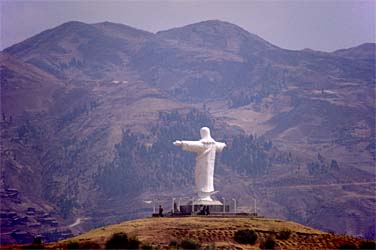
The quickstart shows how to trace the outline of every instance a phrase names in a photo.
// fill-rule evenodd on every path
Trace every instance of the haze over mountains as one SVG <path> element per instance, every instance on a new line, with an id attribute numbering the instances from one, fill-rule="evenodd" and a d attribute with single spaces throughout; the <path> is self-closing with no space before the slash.
<path id="1" fill-rule="evenodd" d="M 374 237 L 375 219 L 375 85 L 375 43 L 366 44 L 329 53 L 309 50 L 295 51 L 282 49 L 235 25 L 217 20 L 210 20 L 153 34 L 121 24 L 108 23 L 88 24 L 77 22 L 69 22 L 39 34 L 4 50 L 1 55 L 2 150 L 1 148 L 2 242 L 26 241 L 34 234 L 43 233 L 48 240 L 66 236 L 71 232 L 81 232 L 97 226 L 149 215 L 152 208 L 142 201 L 158 198 L 167 208 L 171 202 L 170 197 L 192 196 L 194 156 L 175 149 L 171 143 L 176 139 L 194 139 L 199 137 L 199 127 L 211 126 L 214 139 L 227 141 L 228 147 L 218 158 L 215 173 L 215 186 L 220 192 L 218 197 L 236 198 L 242 210 L 251 211 L 256 196 L 259 213 L 266 216 L 279 217 L 322 229 L 342 233 Z M 64 227 L 74 222 L 77 218 L 85 218 L 84 222 L 72 228 Z M 58 226 L 58 233 L 51 233 Z"/>

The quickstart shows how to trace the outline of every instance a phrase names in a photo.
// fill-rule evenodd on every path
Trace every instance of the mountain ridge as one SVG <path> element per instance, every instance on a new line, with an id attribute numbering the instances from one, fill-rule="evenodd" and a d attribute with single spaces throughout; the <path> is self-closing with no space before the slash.
<path id="1" fill-rule="evenodd" d="M 224 22 L 219 20 L 209 20 L 205 21 L 196 23 L 177 28 L 173 28 L 168 30 L 158 32 L 155 34 L 168 39 L 176 38 L 179 41 L 189 42 L 195 44 L 199 46 L 208 47 L 212 48 L 214 44 L 221 44 L 218 48 L 227 50 L 232 51 L 238 51 L 242 45 L 240 44 L 246 40 L 253 42 L 247 42 L 258 48 L 268 49 L 276 47 L 276 46 L 269 43 L 258 36 L 247 31 L 239 26 L 232 24 L 228 22 Z M 222 39 L 225 37 L 239 37 L 238 40 L 230 40 Z M 191 37 L 183 36 L 186 34 L 192 34 Z"/>

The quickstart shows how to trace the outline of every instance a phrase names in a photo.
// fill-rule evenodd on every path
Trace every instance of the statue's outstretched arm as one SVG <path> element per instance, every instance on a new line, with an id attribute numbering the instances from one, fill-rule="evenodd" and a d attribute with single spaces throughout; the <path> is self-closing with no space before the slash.
<path id="1" fill-rule="evenodd" d="M 216 148 L 218 152 L 221 152 L 226 146 L 226 144 L 221 142 L 216 142 Z"/>
<path id="2" fill-rule="evenodd" d="M 182 147 L 182 149 L 186 151 L 198 153 L 203 152 L 201 151 L 205 149 L 204 148 L 203 144 L 199 141 L 180 141 L 178 140 L 173 143 L 173 144 L 177 146 Z"/>

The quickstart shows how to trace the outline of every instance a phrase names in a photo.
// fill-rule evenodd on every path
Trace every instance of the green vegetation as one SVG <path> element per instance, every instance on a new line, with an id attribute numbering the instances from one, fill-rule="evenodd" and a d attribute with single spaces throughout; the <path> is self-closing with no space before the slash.
<path id="1" fill-rule="evenodd" d="M 268 155 L 268 151 L 272 148 L 272 142 L 268 141 L 261 137 L 257 138 L 256 136 L 251 135 L 247 136 L 243 135 L 239 135 L 232 138 L 228 138 L 227 142 L 228 146 L 221 157 L 221 161 L 226 164 L 230 166 L 234 166 L 235 170 L 239 173 L 252 176 L 264 174 L 268 168 L 270 168 L 272 165 Z"/>
<path id="2" fill-rule="evenodd" d="M 44 246 L 40 244 L 31 244 L 29 245 L 24 245 L 19 248 L 22 249 L 29 250 L 36 249 L 44 249 Z"/>
<path id="3" fill-rule="evenodd" d="M 32 244 L 29 244 L 21 246 L 20 249 L 44 249 L 44 246 L 42 244 L 42 238 L 39 236 L 35 237 L 34 238 Z"/>
<path id="4" fill-rule="evenodd" d="M 359 248 L 361 250 L 372 250 L 376 249 L 376 242 L 374 241 L 364 241 L 360 243 Z"/>
<path id="5" fill-rule="evenodd" d="M 76 241 L 68 241 L 66 247 L 66 249 L 72 250 L 77 249 L 79 249 L 79 243 Z"/>
<path id="6" fill-rule="evenodd" d="M 79 244 L 79 249 L 86 250 L 94 250 L 101 249 L 100 245 L 98 243 L 91 241 L 86 241 Z"/>
<path id="7" fill-rule="evenodd" d="M 354 250 L 358 249 L 356 245 L 350 242 L 346 243 L 345 243 L 341 245 L 340 245 L 338 249 L 345 250 Z"/>
<path id="8" fill-rule="evenodd" d="M 139 249 L 141 244 L 141 242 L 135 237 L 128 238 L 128 236 L 124 233 L 116 233 L 112 235 L 110 239 L 109 238 L 105 244 L 105 248 L 108 249 Z"/>
<path id="9" fill-rule="evenodd" d="M 170 241 L 169 246 L 172 248 L 177 248 L 178 246 L 178 241 L 175 239 L 174 239 Z"/>
<path id="10" fill-rule="evenodd" d="M 42 244 L 42 238 L 39 236 L 35 237 L 34 236 L 33 243 L 31 244 L 40 245 Z"/>
<path id="11" fill-rule="evenodd" d="M 111 237 L 105 244 L 105 248 L 108 249 L 127 249 L 129 245 L 129 243 L 127 235 L 124 233 L 116 233 L 111 236 Z"/>
<path id="12" fill-rule="evenodd" d="M 192 239 L 184 238 L 179 242 L 178 240 L 174 239 L 170 241 L 169 246 L 170 249 L 200 249 L 201 245 L 200 243 Z"/>
<path id="13" fill-rule="evenodd" d="M 32 124 L 28 118 L 22 125 L 17 128 L 16 132 L 18 136 L 19 139 L 26 139 L 24 140 L 31 139 L 37 139 L 41 137 L 43 133 L 41 128 L 39 128 Z"/>
<path id="14" fill-rule="evenodd" d="M 196 242 L 195 240 L 189 239 L 183 239 L 180 243 L 179 247 L 180 246 L 183 249 L 199 249 L 201 247 L 200 243 Z"/>
<path id="15" fill-rule="evenodd" d="M 146 244 L 141 245 L 141 243 L 136 237 L 132 237 L 128 238 L 128 236 L 124 233 L 115 233 L 106 241 L 105 245 L 105 249 L 152 249 L 154 248 L 150 245 Z M 90 240 L 80 242 L 76 241 L 68 241 L 66 245 L 66 249 L 81 249 L 85 250 L 90 249 L 102 249 L 102 248 L 97 242 Z"/>
<path id="16" fill-rule="evenodd" d="M 234 239 L 237 242 L 243 244 L 251 244 L 251 245 L 255 244 L 255 243 L 257 239 L 257 233 L 253 230 L 246 229 L 244 230 L 239 230 L 235 232 Z"/>
<path id="17" fill-rule="evenodd" d="M 331 169 L 335 169 L 338 170 L 339 168 L 339 166 L 336 160 L 332 160 L 330 166 Z"/>
<path id="18" fill-rule="evenodd" d="M 288 240 L 292 232 L 290 231 L 292 230 L 287 229 L 284 229 L 280 230 L 277 234 L 276 238 L 279 240 Z"/>
<path id="19" fill-rule="evenodd" d="M 151 245 L 147 243 L 143 243 L 141 246 L 141 249 L 144 250 L 151 250 L 155 248 Z"/>
<path id="20" fill-rule="evenodd" d="M 331 160 L 330 164 L 327 164 L 325 161 L 324 157 L 319 153 L 317 156 L 317 160 L 315 161 L 313 161 L 307 164 L 307 168 L 310 175 L 315 175 L 326 174 L 330 172 L 331 171 L 335 171 L 339 170 L 339 166 L 336 160 Z"/>
<path id="21" fill-rule="evenodd" d="M 214 242 L 210 243 L 210 245 L 208 247 L 209 250 L 215 250 L 216 249 L 216 245 L 215 242 Z"/>
<path id="22" fill-rule="evenodd" d="M 191 186 L 195 183 L 193 175 L 195 158 L 193 153 L 184 152 L 171 143 L 178 139 L 187 140 L 200 139 L 199 131 L 201 127 L 207 126 L 213 129 L 213 133 L 218 141 L 224 141 L 229 145 L 218 157 L 218 165 L 225 164 L 241 174 L 252 176 L 265 174 L 268 168 L 272 167 L 272 161 L 284 162 L 291 159 L 291 155 L 272 155 L 272 142 L 252 135 L 246 136 L 242 134 L 232 137 L 221 137 L 221 130 L 216 131 L 215 123 L 204 113 L 193 109 L 188 111 L 160 112 L 159 117 L 159 122 L 151 128 L 151 136 L 147 137 L 140 134 L 135 134 L 128 130 L 124 130 L 121 142 L 116 145 L 116 156 L 112 162 L 102 168 L 97 177 L 98 184 L 106 194 L 111 196 L 130 195 L 147 190 L 162 190 L 185 186 Z"/>
<path id="23" fill-rule="evenodd" d="M 276 241 L 274 237 L 275 236 L 270 235 L 268 238 L 260 243 L 260 248 L 263 249 L 267 250 L 271 250 L 275 249 Z"/>
<path id="24" fill-rule="evenodd" d="M 263 99 L 273 94 L 278 93 L 282 89 L 285 84 L 285 80 L 277 79 L 275 74 L 280 75 L 285 74 L 285 72 L 280 72 L 275 70 L 272 65 L 268 64 L 263 68 L 264 73 L 262 77 L 258 80 L 260 89 L 255 90 L 254 87 L 246 86 L 248 87 L 244 87 L 237 86 L 236 90 L 232 90 L 228 98 L 228 103 L 231 108 L 235 108 L 247 105 L 252 104 L 255 109 L 258 109 L 257 105 L 261 104 Z"/>
<path id="25" fill-rule="evenodd" d="M 142 135 L 136 135 L 127 130 L 123 131 L 122 141 L 116 147 L 117 154 L 113 162 L 103 168 L 97 179 L 99 184 L 108 195 L 121 195 L 125 193 L 139 192 L 145 189 L 151 189 L 155 190 L 168 188 L 172 188 L 176 185 L 182 186 L 191 186 L 195 182 L 192 174 L 194 167 L 194 154 L 187 153 L 174 146 L 172 142 L 178 139 L 190 139 L 195 138 L 199 139 L 199 129 L 203 126 L 213 126 L 213 122 L 204 114 L 196 110 L 192 110 L 186 113 L 170 112 L 161 112 L 159 115 L 159 123 L 151 128 L 151 134 L 154 136 L 146 138 Z"/>
<path id="26" fill-rule="evenodd" d="M 60 213 L 63 217 L 64 219 L 68 218 L 68 217 L 71 213 L 73 208 L 76 206 L 76 202 L 72 199 L 70 199 L 66 197 L 60 197 L 57 201 L 57 206 L 59 207 Z"/>
<path id="27" fill-rule="evenodd" d="M 141 244 L 141 242 L 135 237 L 131 237 L 130 239 L 129 237 L 128 244 L 128 248 L 131 249 L 139 249 L 139 248 Z"/>

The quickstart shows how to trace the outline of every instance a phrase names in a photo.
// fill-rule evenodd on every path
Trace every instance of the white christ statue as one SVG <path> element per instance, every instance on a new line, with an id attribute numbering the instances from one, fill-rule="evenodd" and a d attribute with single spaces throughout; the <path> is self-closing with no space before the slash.
<path id="1" fill-rule="evenodd" d="M 216 152 L 221 152 L 227 144 L 221 142 L 217 142 L 210 136 L 210 128 L 204 127 L 200 129 L 201 140 L 197 141 L 182 141 L 176 140 L 173 144 L 177 146 L 182 147 L 183 150 L 192 152 L 197 153 L 195 171 L 195 185 L 199 200 L 206 201 L 212 201 L 210 195 L 214 193 L 214 186 L 213 182 L 214 176 L 214 168 Z"/>

